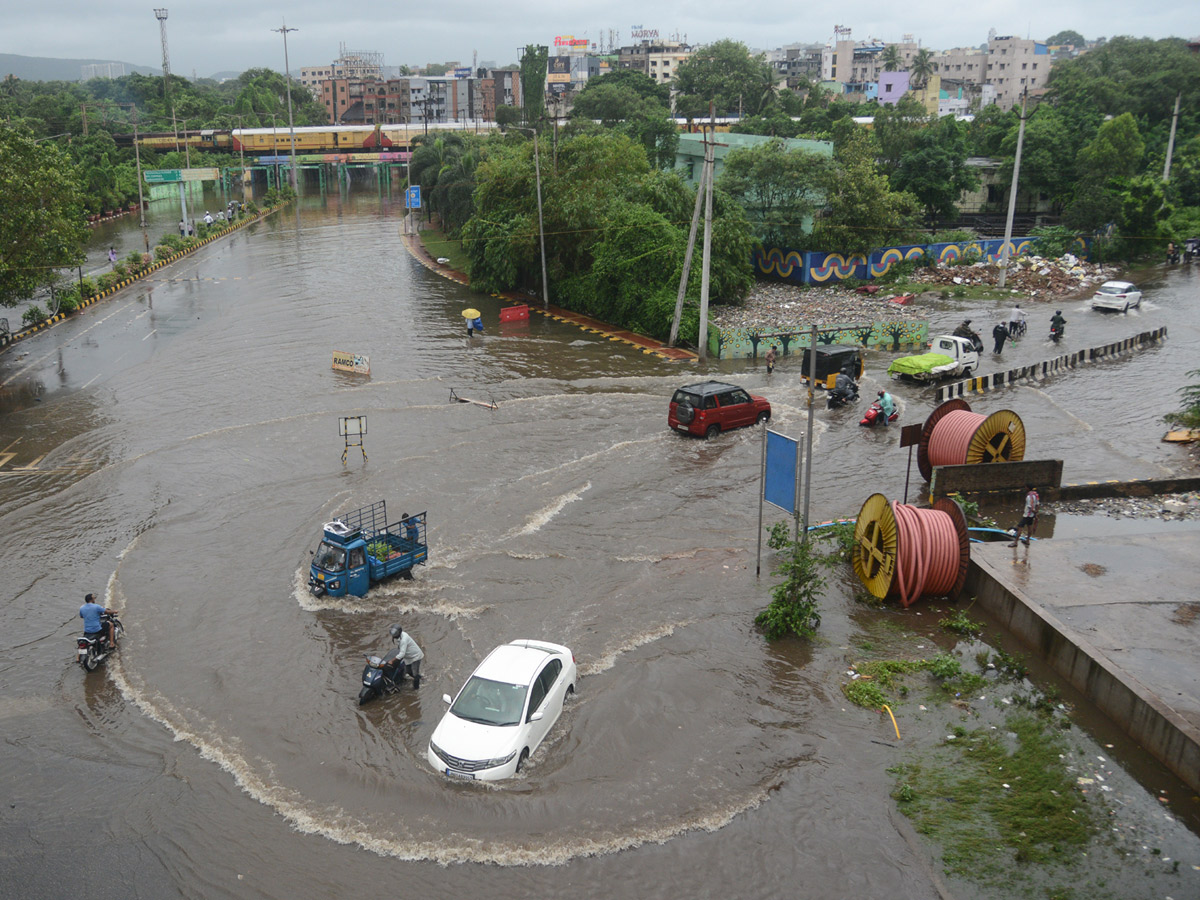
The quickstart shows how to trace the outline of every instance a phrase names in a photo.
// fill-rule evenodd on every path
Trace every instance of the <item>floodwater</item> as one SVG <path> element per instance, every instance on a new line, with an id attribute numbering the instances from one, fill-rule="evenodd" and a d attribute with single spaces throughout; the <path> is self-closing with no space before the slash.
<path id="1" fill-rule="evenodd" d="M 420 896 L 807 897 L 936 897 L 926 852 L 908 838 L 890 799 L 890 725 L 845 703 L 838 688 L 844 647 L 859 626 L 835 599 L 817 645 L 765 644 L 752 619 L 769 600 L 772 578 L 755 579 L 761 428 L 700 442 L 667 431 L 666 404 L 673 387 L 709 374 L 731 378 L 772 399 L 775 429 L 803 438 L 806 394 L 788 358 L 769 379 L 756 363 L 675 364 L 535 314 L 527 324 L 496 325 L 497 300 L 469 292 L 416 264 L 400 244 L 400 205 L 369 194 L 320 197 L 211 245 L 0 355 L 0 524 L 6 545 L 1 770 L 8 791 L 0 819 L 0 895 L 118 897 L 306 897 L 402 891 Z M 1015 408 L 1029 431 L 1027 458 L 1063 457 L 1066 481 L 1148 477 L 1179 470 L 1186 456 L 1158 439 L 1200 343 L 1199 267 L 1147 274 L 1142 311 L 1110 317 L 1068 304 L 1068 340 L 1055 349 L 1036 326 L 1010 355 L 1014 365 L 1168 324 L 1169 339 L 1156 349 L 972 401 L 978 412 Z M 577 693 L 522 776 L 493 786 L 451 783 L 428 767 L 424 751 L 444 703 L 492 646 L 519 637 L 547 638 L 573 648 L 581 676 Z M 430 561 L 414 578 L 374 587 L 365 598 L 311 598 L 304 585 L 322 521 L 382 498 L 391 517 L 428 510 Z M 908 452 L 898 447 L 899 431 L 858 429 L 858 409 L 816 413 L 811 520 L 854 516 L 869 493 L 903 496 Z M 355 705 L 363 653 L 384 648 L 390 622 L 401 621 L 426 651 L 423 686 L 361 708 Z M 89 677 L 71 662 L 80 598 L 91 589 L 122 610 L 128 632 L 120 657 Z M 896 386 L 904 423 L 923 421 L 931 407 L 929 389 Z M 980 302 L 934 310 L 933 327 L 949 329 L 968 311 L 978 324 L 1001 312 Z M 343 466 L 339 416 L 367 415 L 368 433 Z M 370 377 L 331 371 L 334 350 L 370 355 Z M 459 311 L 471 305 L 483 310 L 488 332 L 469 340 Z M 890 357 L 873 353 L 863 390 L 875 390 Z M 500 403 L 498 409 L 448 402 L 451 394 Z M 132 222 L 111 226 L 136 245 L 142 235 Z M 156 235 L 178 218 L 167 208 Z M 914 465 L 909 499 L 921 489 Z"/>

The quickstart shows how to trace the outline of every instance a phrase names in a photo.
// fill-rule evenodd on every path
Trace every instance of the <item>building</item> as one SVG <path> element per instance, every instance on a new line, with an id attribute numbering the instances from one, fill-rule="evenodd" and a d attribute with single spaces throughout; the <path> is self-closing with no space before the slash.
<path id="1" fill-rule="evenodd" d="M 642 72 L 660 85 L 671 81 L 679 64 L 690 57 L 694 52 L 690 46 L 679 41 L 644 40 L 637 44 L 619 48 L 617 67 Z"/>
<path id="2" fill-rule="evenodd" d="M 316 99 L 322 99 L 322 82 L 329 79 L 381 79 L 382 53 L 366 53 L 346 54 L 343 47 L 342 55 L 327 66 L 302 67 L 299 82 L 309 89 Z"/>
<path id="3" fill-rule="evenodd" d="M 812 44 L 790 44 L 765 53 L 766 60 L 783 80 L 787 88 L 796 89 L 821 78 L 822 56 L 823 44 Z"/>
<path id="4" fill-rule="evenodd" d="M 1047 44 L 1011 36 L 989 38 L 988 46 L 988 68 L 986 82 L 994 86 L 996 90 L 996 103 L 1001 109 L 1008 110 L 1019 104 L 1022 94 L 1028 91 L 1030 96 L 1041 96 L 1044 92 L 1048 79 L 1052 61 Z"/>
<path id="5" fill-rule="evenodd" d="M 515 70 L 481 70 L 476 75 L 414 76 L 389 79 L 330 78 L 322 82 L 320 99 L 325 106 L 330 124 L 358 125 L 493 122 L 497 106 L 519 106 L 521 102 L 519 72 Z"/>
<path id="6" fill-rule="evenodd" d="M 704 156 L 705 138 L 703 134 L 680 134 L 674 167 L 692 186 L 698 183 Z M 734 150 L 753 147 L 774 139 L 768 136 L 736 133 L 721 133 L 714 149 L 714 181 L 718 179 L 723 169 L 725 157 Z M 833 142 L 802 139 L 782 139 L 787 150 L 798 150 L 833 158 Z"/>

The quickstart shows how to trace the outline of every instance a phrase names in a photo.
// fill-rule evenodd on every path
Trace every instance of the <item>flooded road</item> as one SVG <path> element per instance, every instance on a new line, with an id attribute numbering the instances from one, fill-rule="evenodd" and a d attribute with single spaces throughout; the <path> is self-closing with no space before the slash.
<path id="1" fill-rule="evenodd" d="M 570 891 L 623 898 L 805 895 L 924 898 L 938 895 L 923 853 L 907 841 L 891 807 L 887 724 L 846 704 L 836 685 L 856 617 L 828 613 L 818 645 L 766 644 L 752 623 L 773 581 L 754 578 L 761 431 L 749 428 L 706 443 L 666 431 L 666 404 L 673 388 L 707 373 L 731 378 L 772 400 L 774 429 L 803 436 L 806 393 L 786 362 L 771 376 L 743 360 L 702 366 L 673 364 L 535 314 L 527 324 L 496 326 L 498 305 L 418 266 L 400 245 L 400 206 L 355 195 L 312 199 L 202 250 L 0 355 L 0 520 L 6 549 L 1 772 L 10 792 L 0 818 L 0 894 L 32 882 L 45 897 L 83 890 L 82 859 L 114 873 L 88 896 L 297 897 L 385 891 L 513 897 Z M 1111 317 L 1069 307 L 1066 352 L 1167 324 L 1171 335 L 1159 349 L 970 401 L 978 412 L 1015 408 L 1029 432 L 1027 458 L 1063 457 L 1066 481 L 1150 477 L 1173 471 L 1185 456 L 1158 439 L 1200 343 L 1196 266 L 1150 284 L 1140 313 Z M 579 692 L 521 777 L 495 786 L 449 783 L 425 763 L 425 746 L 451 694 L 492 646 L 520 637 L 546 638 L 572 647 L 580 670 Z M 322 521 L 382 498 L 392 515 L 428 510 L 430 561 L 411 582 L 388 582 L 359 599 L 311 598 L 304 585 Z M 898 432 L 857 428 L 858 409 L 817 413 L 812 519 L 853 516 L 869 492 L 902 496 L 907 456 Z M 363 653 L 384 648 L 390 622 L 400 621 L 425 650 L 424 685 L 360 709 L 356 702 Z M 71 663 L 78 605 L 90 589 L 123 611 L 128 632 L 120 658 L 89 678 Z M 895 387 L 904 423 L 923 421 L 931 407 L 928 389 Z M 338 416 L 367 415 L 369 432 L 344 466 Z M 370 378 L 331 371 L 334 350 L 370 355 Z M 1034 327 L 1007 364 L 1057 355 Z M 949 331 L 965 310 L 986 321 L 985 304 L 945 306 L 931 320 Z M 460 310 L 483 310 L 487 334 L 467 339 Z M 875 390 L 890 357 L 872 354 L 863 391 Z M 448 402 L 451 392 L 500 402 L 497 410 Z"/>

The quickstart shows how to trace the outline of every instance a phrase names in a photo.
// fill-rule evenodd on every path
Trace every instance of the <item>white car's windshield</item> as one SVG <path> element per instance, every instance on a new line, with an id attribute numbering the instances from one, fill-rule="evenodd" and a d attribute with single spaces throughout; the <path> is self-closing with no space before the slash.
<path id="1" fill-rule="evenodd" d="M 455 701 L 450 711 L 459 718 L 486 725 L 507 726 L 520 724 L 528 686 L 494 681 L 472 676 Z"/>
<path id="2" fill-rule="evenodd" d="M 1108 294 L 1121 294 L 1125 292 L 1125 287 L 1122 285 L 1105 284 L 1100 288 L 1099 293 Z"/>

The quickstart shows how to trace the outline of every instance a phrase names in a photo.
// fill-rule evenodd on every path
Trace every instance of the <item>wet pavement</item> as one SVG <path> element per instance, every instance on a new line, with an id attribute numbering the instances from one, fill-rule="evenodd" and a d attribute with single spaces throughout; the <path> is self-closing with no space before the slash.
<path id="1" fill-rule="evenodd" d="M 1200 522 L 1176 523 L 1169 533 L 1139 533 L 1137 523 L 1127 523 L 1118 535 L 1042 540 L 1012 548 L 1002 543 L 972 545 L 972 562 L 1091 659 L 1113 675 L 1138 700 L 1114 702 L 1111 690 L 1066 655 L 1049 649 L 1048 630 L 1039 634 L 1041 655 L 1061 656 L 1063 673 L 1097 701 L 1126 729 L 1141 727 L 1155 710 L 1165 718 L 1159 727 L 1175 733 L 1163 743 L 1177 747 L 1181 742 L 1192 746 L 1188 759 L 1200 759 L 1200 603 L 1197 598 L 1195 568 L 1200 555 Z M 1169 762 L 1196 790 L 1200 790 L 1200 772 Z"/>

